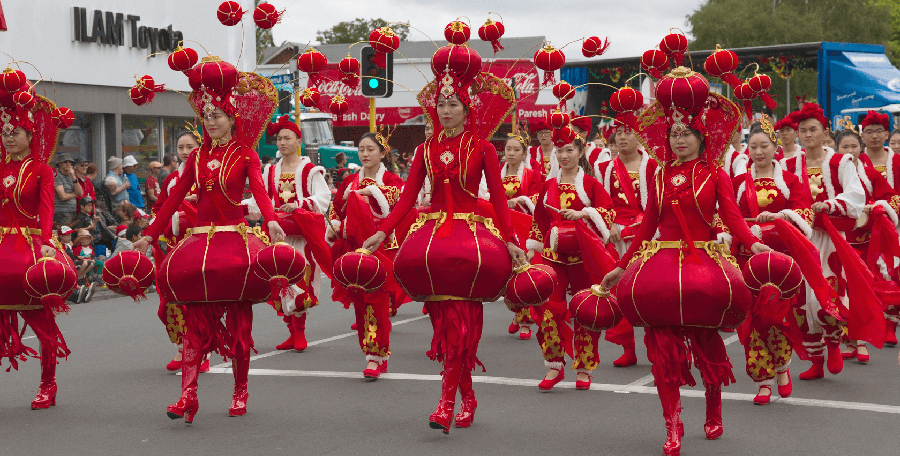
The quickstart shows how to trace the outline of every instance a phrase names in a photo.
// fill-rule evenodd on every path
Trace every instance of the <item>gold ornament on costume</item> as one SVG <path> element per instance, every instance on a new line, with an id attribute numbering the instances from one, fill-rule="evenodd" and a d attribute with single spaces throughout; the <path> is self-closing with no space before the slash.
<path id="1" fill-rule="evenodd" d="M 527 153 L 527 149 L 531 143 L 531 139 L 527 132 L 527 127 L 521 124 L 517 124 L 514 128 L 513 132 L 507 134 L 508 138 L 513 138 L 520 142 Z"/>
<path id="2" fill-rule="evenodd" d="M 396 129 L 396 126 L 392 127 L 388 126 L 379 126 L 378 131 L 376 134 L 376 138 L 377 142 L 381 145 L 385 152 L 390 152 L 392 149 L 389 144 L 390 137 L 391 137 Z"/>
<path id="3" fill-rule="evenodd" d="M 777 140 L 778 141 L 774 127 L 768 115 L 763 114 L 760 119 L 761 128 L 768 136 L 772 142 L 777 144 Z"/>
<path id="4" fill-rule="evenodd" d="M 853 122 L 851 116 L 847 115 L 841 119 L 837 120 L 837 126 L 841 129 L 849 130 L 856 132 L 856 127 Z"/>

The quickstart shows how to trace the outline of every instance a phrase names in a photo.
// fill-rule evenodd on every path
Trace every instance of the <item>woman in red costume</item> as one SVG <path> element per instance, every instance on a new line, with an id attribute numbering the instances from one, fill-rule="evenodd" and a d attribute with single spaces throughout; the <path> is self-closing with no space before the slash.
<path id="1" fill-rule="evenodd" d="M 145 251 L 149 244 L 161 234 L 193 186 L 197 185 L 196 223 L 177 246 L 166 256 L 157 272 L 159 293 L 169 302 L 184 305 L 187 331 L 183 340 L 182 395 L 178 401 L 168 407 L 167 414 L 171 419 L 183 418 L 190 424 L 199 407 L 197 396 L 197 378 L 202 356 L 214 351 L 232 360 L 236 388 L 228 415 L 239 416 L 246 413 L 249 360 L 253 347 L 252 332 L 252 303 L 268 301 L 270 293 L 269 285 L 251 271 L 258 251 L 265 247 L 266 237 L 260 229 L 247 227 L 241 197 L 247 181 L 265 219 L 273 242 L 283 241 L 284 232 L 279 225 L 261 177 L 259 157 L 253 149 L 277 103 L 277 96 L 271 82 L 253 73 L 240 73 L 230 64 L 214 56 L 208 56 L 187 72 L 193 89 L 189 101 L 204 123 L 203 145 L 189 156 L 183 173 L 157 215 L 156 221 L 144 230 L 145 236 L 134 245 L 134 250 Z"/>
<path id="2" fill-rule="evenodd" d="M 394 266 L 395 276 L 411 298 L 426 303 L 435 327 L 430 356 L 444 362 L 441 400 L 435 412 L 429 417 L 430 426 L 448 433 L 452 422 L 457 389 L 461 392 L 462 406 L 455 418 L 457 427 L 468 427 L 472 423 L 477 402 L 472 387 L 471 371 L 478 365 L 477 350 L 483 326 L 483 303 L 498 299 L 512 273 L 513 260 L 524 264 L 526 255 L 518 246 L 511 222 L 496 152 L 488 140 L 515 105 L 514 93 L 504 81 L 480 70 L 482 60 L 475 51 L 465 46 L 448 45 L 435 52 L 431 66 L 436 78 L 419 95 L 419 101 L 431 119 L 436 119 L 434 135 L 418 148 L 407 183 L 396 206 L 374 235 L 362 247 L 374 252 L 413 207 L 426 176 L 430 178 L 433 191 L 430 206 L 421 211 L 397 254 Z M 478 189 L 483 175 L 486 180 L 491 204 L 479 204 Z"/>
<path id="3" fill-rule="evenodd" d="M 898 290 L 897 285 L 890 282 L 898 275 L 895 265 L 900 253 L 900 244 L 898 244 L 898 211 L 900 211 L 900 197 L 879 170 L 868 164 L 861 153 L 863 149 L 863 140 L 854 130 L 841 130 L 836 136 L 836 153 L 853 156 L 865 194 L 866 203 L 863 209 L 864 216 L 857 220 L 856 227 L 847 234 L 847 242 L 860 254 L 863 261 L 869 266 L 878 289 Z M 844 339 L 850 350 L 842 352 L 843 359 L 856 358 L 859 363 L 867 363 L 870 358 L 865 340 L 848 340 Z M 892 306 L 883 312 L 887 323 L 897 316 L 897 308 Z M 889 330 L 885 334 L 886 338 L 893 333 Z"/>
<path id="4" fill-rule="evenodd" d="M 385 219 L 399 199 L 404 184 L 401 178 L 387 170 L 386 164 L 391 165 L 388 155 L 391 149 L 388 143 L 388 138 L 379 133 L 365 133 L 359 141 L 358 154 L 363 167 L 361 171 L 345 178 L 338 189 L 330 216 L 329 240 L 334 241 L 332 256 L 336 258 L 360 248 L 363 242 L 382 226 Z M 394 234 L 375 254 L 384 263 L 389 280 L 381 289 L 371 293 L 350 290 L 333 280 L 333 299 L 354 308 L 359 344 L 366 357 L 367 365 L 363 373 L 365 378 L 374 380 L 387 370 L 390 351 L 391 311 L 407 300 L 405 294 L 393 278 L 393 260 L 399 245 Z"/>
<path id="5" fill-rule="evenodd" d="M 318 294 L 320 286 L 320 272 L 324 272 L 327 277 L 332 278 L 332 258 L 325 240 L 325 225 L 324 216 L 327 212 L 332 195 L 325 178 L 325 168 L 313 164 L 309 158 L 301 155 L 301 141 L 302 133 L 300 127 L 287 116 L 281 116 L 276 123 L 270 123 L 267 129 L 268 135 L 274 137 L 282 158 L 278 163 L 267 165 L 263 170 L 263 179 L 279 220 L 287 235 L 286 242 L 304 255 L 308 267 L 302 280 L 285 291 L 283 297 L 273 297 L 278 313 L 286 324 L 290 334 L 287 340 L 276 346 L 277 350 L 305 350 L 307 346 L 305 333 L 308 310 L 319 304 Z M 261 215 L 254 199 L 248 199 L 250 216 L 258 219 Z"/>
<path id="6" fill-rule="evenodd" d="M 717 331 L 718 327 L 734 328 L 744 320 L 752 298 L 734 259 L 723 245 L 716 243 L 715 224 L 718 215 L 734 236 L 755 253 L 771 250 L 760 242 L 743 221 L 733 196 L 730 179 L 721 167 L 721 157 L 740 121 L 740 110 L 731 102 L 716 94 L 710 94 L 708 82 L 700 75 L 684 67 L 677 67 L 659 81 L 657 89 L 658 102 L 642 114 L 639 135 L 661 165 L 651 188 L 644 219 L 630 247 L 616 268 L 602 280 L 606 290 L 618 285 L 618 305 L 632 324 L 646 327 L 645 340 L 653 365 L 652 370 L 666 421 L 667 437 L 663 450 L 666 455 L 679 455 L 684 428 L 680 418 L 681 406 L 679 386 L 696 384 L 690 370 L 691 359 L 701 372 L 706 392 L 706 419 L 704 427 L 707 439 L 718 439 L 722 434 L 721 387 L 735 381 L 722 338 Z"/>
<path id="7" fill-rule="evenodd" d="M 777 145 L 774 127 L 764 114 L 759 127 L 751 131 L 748 141 L 750 164 L 748 172 L 733 179 L 736 197 L 741 213 L 754 233 L 761 237 L 766 244 L 780 252 L 793 257 L 808 281 L 815 280 L 817 290 L 829 289 L 822 275 L 818 252 L 805 238 L 812 234 L 813 215 L 807 191 L 796 176 L 783 169 L 775 157 Z M 776 315 L 764 314 L 755 307 L 737 333 L 745 348 L 746 372 L 760 389 L 753 402 L 761 405 L 768 404 L 777 378 L 779 396 L 787 397 L 793 392 L 789 367 L 794 348 L 784 319 L 791 302 L 781 304 L 784 313 Z M 745 245 L 734 245 L 738 262 L 742 267 L 753 255 Z"/>
<path id="8" fill-rule="evenodd" d="M 583 140 L 578 136 L 563 137 L 572 130 L 565 128 L 557 132 L 557 157 L 560 168 L 558 176 L 545 180 L 535 213 L 535 220 L 527 245 L 530 254 L 539 254 L 541 263 L 550 266 L 556 274 L 557 280 L 552 297 L 539 309 L 539 326 L 537 338 L 549 371 L 539 385 L 540 390 L 548 391 L 564 379 L 565 354 L 574 341 L 573 366 L 576 372 L 576 388 L 582 390 L 590 389 L 591 373 L 599 364 L 598 347 L 601 333 L 588 330 L 575 321 L 574 336 L 566 324 L 567 296 L 589 288 L 601 278 L 608 270 L 592 275 L 580 246 L 591 243 L 600 246 L 607 242 L 615 215 L 612 201 L 600 182 L 593 177 L 593 170 L 587 158 Z"/>
<path id="9" fill-rule="evenodd" d="M 70 352 L 55 319 L 56 314 L 69 311 L 63 298 L 59 300 L 59 305 L 48 306 L 27 294 L 23 284 L 26 271 L 43 257 L 50 257 L 62 262 L 74 274 L 74 265 L 57 241 L 51 237 L 54 211 L 54 176 L 52 168 L 47 164 L 55 151 L 59 130 L 50 117 L 55 105 L 44 97 L 35 94 L 32 86 L 26 81 L 16 94 L 22 93 L 31 100 L 30 105 L 22 106 L 12 101 L 12 94 L 3 90 L 0 96 L 0 131 L 2 135 L 2 149 L 0 155 L 0 259 L 0 288 L 3 292 L 0 296 L 0 360 L 8 358 L 11 368 L 18 369 L 18 361 L 24 361 L 27 355 L 41 360 L 41 379 L 37 394 L 31 405 L 31 409 L 44 409 L 56 404 L 57 385 L 55 375 L 57 359 L 67 357 Z M 21 337 L 26 328 L 19 326 L 19 316 L 32 329 L 40 344 L 40 353 L 23 344 Z"/>
<path id="10" fill-rule="evenodd" d="M 544 120 L 538 120 L 530 125 L 530 134 L 537 139 L 539 143 L 537 146 L 531 146 L 528 150 L 528 154 L 526 162 L 528 167 L 537 171 L 545 178 L 549 176 L 554 176 L 558 171 L 559 166 L 556 157 L 556 148 L 553 142 L 553 128 Z"/>
<path id="11" fill-rule="evenodd" d="M 505 146 L 504 155 L 504 163 L 501 168 L 501 175 L 509 209 L 522 214 L 533 215 L 537 199 L 542 187 L 543 177 L 538 170 L 528 167 L 527 152 L 530 139 L 524 130 L 517 130 L 510 134 Z M 518 330 L 520 340 L 530 340 L 532 333 L 532 327 L 535 323 L 533 308 L 527 307 L 516 312 L 508 330 L 510 334 L 515 334 Z M 527 237 L 528 232 L 517 233 L 520 239 Z M 530 222 L 526 229 L 530 229 Z"/>
<path id="12" fill-rule="evenodd" d="M 173 372 L 181 370 L 183 351 L 182 341 L 186 330 L 184 319 L 184 309 L 182 305 L 168 302 L 162 294 L 158 294 L 160 298 L 160 305 L 158 311 L 158 317 L 165 326 L 171 342 L 177 345 L 178 352 L 175 358 L 167 364 L 166 369 Z M 161 186 L 160 194 L 152 209 L 154 215 L 159 212 L 178 180 L 179 176 L 183 174 L 186 161 L 193 150 L 199 149 L 200 145 L 195 132 L 185 131 L 179 135 L 176 141 L 176 148 L 180 163 L 177 169 L 169 174 Z M 197 200 L 196 187 L 190 193 L 184 200 L 178 210 L 172 216 L 171 221 L 164 235 L 160 239 L 165 241 L 169 252 L 185 237 L 186 230 L 193 226 L 196 216 L 196 210 L 194 206 Z M 201 368 L 201 372 L 207 372 L 209 368 L 208 360 L 204 359 Z M 158 266 L 162 263 L 163 257 L 157 254 L 154 258 Z"/>

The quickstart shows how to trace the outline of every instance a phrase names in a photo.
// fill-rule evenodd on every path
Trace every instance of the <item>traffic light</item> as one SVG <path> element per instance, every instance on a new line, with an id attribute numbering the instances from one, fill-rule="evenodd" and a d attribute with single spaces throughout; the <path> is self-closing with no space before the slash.
<path id="1" fill-rule="evenodd" d="M 277 90 L 277 94 L 279 102 L 278 107 L 278 112 L 281 114 L 289 114 L 293 112 L 292 102 L 292 93 L 288 91 Z"/>
<path id="2" fill-rule="evenodd" d="M 393 53 L 386 54 L 386 68 L 381 68 L 374 63 L 376 52 L 371 46 L 366 46 L 361 49 L 360 57 L 361 71 L 361 85 L 362 95 L 369 98 L 382 98 L 391 97 L 393 90 Z"/>

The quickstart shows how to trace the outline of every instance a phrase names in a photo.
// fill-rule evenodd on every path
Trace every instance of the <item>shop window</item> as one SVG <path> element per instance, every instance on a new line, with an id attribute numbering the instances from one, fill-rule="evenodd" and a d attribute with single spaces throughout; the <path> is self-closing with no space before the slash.
<path id="1" fill-rule="evenodd" d="M 77 160 L 86 159 L 92 162 L 96 161 L 94 155 L 92 130 L 93 126 L 92 121 L 94 116 L 82 113 L 76 113 L 74 123 L 67 129 L 60 131 L 58 136 L 56 154 L 63 153 L 67 153 Z"/>
<path id="2" fill-rule="evenodd" d="M 122 115 L 122 157 L 130 155 L 134 156 L 138 163 L 135 173 L 142 183 L 149 176 L 148 165 L 151 161 L 161 161 L 159 142 L 160 138 L 159 125 L 159 118 L 153 117 Z"/>

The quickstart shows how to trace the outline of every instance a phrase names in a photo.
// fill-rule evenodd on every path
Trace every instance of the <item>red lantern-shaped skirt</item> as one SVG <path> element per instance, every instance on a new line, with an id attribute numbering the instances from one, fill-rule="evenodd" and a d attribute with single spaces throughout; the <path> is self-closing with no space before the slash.
<path id="1" fill-rule="evenodd" d="M 104 262 L 103 278 L 104 282 L 111 291 L 131 297 L 136 301 L 146 298 L 144 290 L 153 284 L 154 276 L 154 267 L 148 256 L 136 251 L 124 251 Z"/>
<path id="2" fill-rule="evenodd" d="M 26 272 L 41 258 L 40 249 L 43 242 L 38 234 L 29 234 L 30 243 L 21 235 L 16 232 L 7 232 L 13 228 L 0 227 L 0 258 L 0 291 L 0 305 L 35 306 L 41 305 L 41 299 L 30 295 L 24 286 Z M 55 259 L 74 273 L 74 265 L 71 258 L 58 247 Z M 23 228 L 28 231 L 33 228 Z"/>
<path id="3" fill-rule="evenodd" d="M 395 276 L 409 296 L 415 301 L 437 301 L 451 299 L 459 299 L 477 301 L 496 301 L 501 295 L 512 274 L 512 262 L 505 243 L 490 219 L 469 213 L 456 213 L 452 223 L 450 235 L 444 236 L 435 233 L 436 220 L 444 213 L 422 213 L 410 229 L 409 234 L 397 253 L 394 265 Z"/>
<path id="4" fill-rule="evenodd" d="M 333 269 L 335 280 L 345 287 L 370 293 L 378 290 L 385 284 L 387 276 L 387 270 L 380 260 L 370 252 L 364 249 L 357 249 L 356 251 L 343 254 L 335 263 Z"/>
<path id="5" fill-rule="evenodd" d="M 523 307 L 542 305 L 550 298 L 555 288 L 556 274 L 551 267 L 544 265 L 528 265 L 521 268 L 516 268 L 516 273 L 509 281 L 506 288 L 505 301 L 510 310 L 517 311 Z"/>
<path id="6" fill-rule="evenodd" d="M 618 304 L 625 318 L 634 326 L 686 326 L 734 329 L 743 322 L 752 303 L 752 296 L 745 283 L 735 260 L 724 246 L 711 241 L 707 242 L 695 241 L 696 259 L 692 256 L 685 258 L 686 253 L 681 249 L 682 241 L 650 241 L 635 256 L 623 275 L 617 287 Z"/>
<path id="7" fill-rule="evenodd" d="M 608 290 L 604 290 L 598 285 L 594 285 L 589 289 L 581 290 L 572 297 L 569 306 L 569 310 L 576 322 L 589 331 L 597 332 L 611 328 L 620 323 L 623 317 L 615 298 Z"/>

